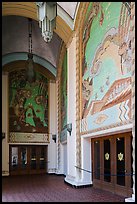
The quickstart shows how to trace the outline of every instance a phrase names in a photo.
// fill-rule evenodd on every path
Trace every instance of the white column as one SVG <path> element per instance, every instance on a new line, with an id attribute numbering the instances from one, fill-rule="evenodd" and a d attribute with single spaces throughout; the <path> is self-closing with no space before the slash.
<path id="1" fill-rule="evenodd" d="M 53 139 L 52 141 L 52 134 L 53 134 L 57 135 L 57 108 L 56 104 L 57 100 L 56 89 L 56 83 L 51 83 L 50 81 L 49 86 L 49 140 L 50 142 L 48 146 L 48 173 L 54 173 L 56 172 L 57 164 L 56 152 L 57 146 L 57 142 L 55 143 Z"/>
<path id="2" fill-rule="evenodd" d="M 6 133 L 5 134 L 5 138 L 2 141 L 2 176 L 6 176 L 9 175 L 9 152 L 8 135 L 8 73 L 4 73 L 3 71 L 2 76 L 2 132 Z"/>
<path id="3" fill-rule="evenodd" d="M 71 136 L 68 132 L 67 135 L 67 174 L 65 180 L 67 182 L 73 185 L 75 185 L 76 181 L 76 166 L 75 168 L 76 162 L 76 37 L 74 36 L 72 41 L 67 50 L 68 68 L 68 78 L 67 76 L 68 82 L 67 86 L 68 94 L 68 98 L 67 117 L 67 121 L 68 123 L 72 123 L 72 129 Z"/>
<path id="4" fill-rule="evenodd" d="M 91 155 L 92 157 L 91 152 L 91 139 L 89 138 L 82 138 L 81 141 L 81 149 L 82 165 L 82 177 L 81 181 L 83 184 L 84 185 L 88 185 L 92 184 L 92 170 L 91 159 L 92 161 Z"/>

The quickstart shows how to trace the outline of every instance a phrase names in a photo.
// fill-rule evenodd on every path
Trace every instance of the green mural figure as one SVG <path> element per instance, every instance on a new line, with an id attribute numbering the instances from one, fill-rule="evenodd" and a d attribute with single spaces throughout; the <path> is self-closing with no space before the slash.
<path id="1" fill-rule="evenodd" d="M 10 117 L 9 124 L 10 128 L 9 128 L 11 132 L 30 132 L 47 133 L 48 131 L 48 82 L 47 78 L 46 78 L 39 73 L 36 73 L 36 78 L 35 82 L 31 83 L 27 81 L 28 82 L 24 82 L 25 80 L 25 71 L 21 70 L 22 71 L 17 71 L 10 73 L 9 78 L 9 82 L 10 96 L 10 102 L 9 107 Z"/>

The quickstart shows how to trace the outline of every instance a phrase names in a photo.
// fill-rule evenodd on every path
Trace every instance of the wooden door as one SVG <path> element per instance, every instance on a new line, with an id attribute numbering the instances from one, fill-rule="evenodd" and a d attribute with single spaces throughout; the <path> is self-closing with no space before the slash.
<path id="1" fill-rule="evenodd" d="M 132 132 L 128 133 L 119 134 L 107 137 L 103 137 L 94 139 L 92 139 L 92 144 L 93 174 L 93 184 L 95 187 L 103 189 L 108 190 L 114 193 L 126 196 L 131 196 L 132 192 L 132 163 L 131 165 L 132 159 L 131 151 L 132 149 L 131 137 L 131 133 Z"/>
<path id="2" fill-rule="evenodd" d="M 47 146 L 33 145 L 10 145 L 10 174 L 12 175 L 29 174 L 46 173 L 47 171 Z"/>

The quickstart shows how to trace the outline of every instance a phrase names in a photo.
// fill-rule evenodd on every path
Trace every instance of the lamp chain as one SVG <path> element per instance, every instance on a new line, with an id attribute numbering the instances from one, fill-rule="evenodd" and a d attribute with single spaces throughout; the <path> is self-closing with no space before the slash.
<path id="1" fill-rule="evenodd" d="M 28 31 L 29 29 L 29 37 L 28 41 L 29 47 L 28 52 L 31 53 L 32 53 L 32 19 L 29 18 Z"/>

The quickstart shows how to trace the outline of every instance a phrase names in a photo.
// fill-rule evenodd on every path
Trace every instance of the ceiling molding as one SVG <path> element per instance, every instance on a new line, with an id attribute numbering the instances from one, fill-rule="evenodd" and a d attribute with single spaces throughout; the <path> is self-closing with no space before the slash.
<path id="1" fill-rule="evenodd" d="M 37 8 L 35 3 L 31 2 L 2 2 L 2 16 L 8 15 L 12 15 L 23 16 L 29 18 L 31 18 L 38 21 L 37 14 Z"/>
<path id="2" fill-rule="evenodd" d="M 82 26 L 83 22 L 84 18 L 85 20 L 85 15 L 90 2 L 80 2 L 77 9 L 76 17 L 74 23 L 74 29 L 75 31 L 80 28 L 78 27 L 81 26 Z"/>
<path id="3" fill-rule="evenodd" d="M 74 27 L 74 22 L 72 18 L 70 17 L 68 13 L 66 13 L 66 11 L 59 5 L 57 5 L 57 12 L 58 16 L 60 16 L 67 24 L 71 29 L 72 31 Z"/>
<path id="4" fill-rule="evenodd" d="M 60 16 L 57 16 L 56 19 L 57 19 L 56 22 L 56 27 L 55 31 L 62 39 L 65 43 L 66 44 L 67 44 L 72 33 L 72 30 L 70 28 Z"/>
<path id="5" fill-rule="evenodd" d="M 61 74 L 63 61 L 67 48 L 66 50 L 66 46 L 65 43 L 62 43 L 62 46 L 61 46 L 59 58 L 57 68 L 58 72 L 57 70 L 57 80 L 58 78 L 60 82 L 60 80 Z"/>

